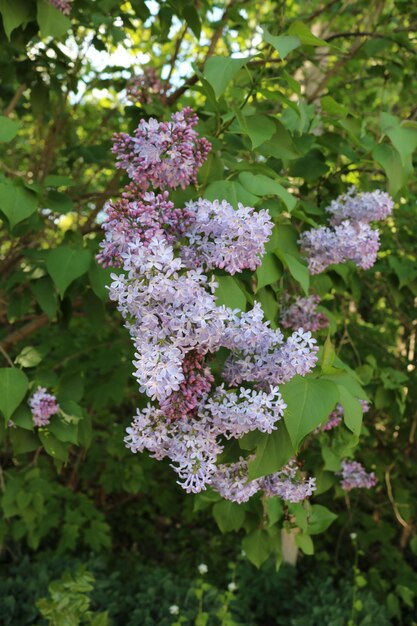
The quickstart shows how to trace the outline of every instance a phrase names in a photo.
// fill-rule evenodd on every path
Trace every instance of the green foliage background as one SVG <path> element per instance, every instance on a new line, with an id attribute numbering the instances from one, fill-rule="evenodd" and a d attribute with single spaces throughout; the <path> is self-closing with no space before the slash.
<path id="1" fill-rule="evenodd" d="M 417 110 L 415 97 L 417 10 L 411 2 L 388 0 L 371 2 L 242 0 L 212 1 L 74 0 L 69 19 L 44 0 L 0 0 L 0 144 L 0 359 L 1 512 L 0 531 L 4 569 L 27 553 L 34 559 L 50 550 L 61 556 L 99 554 L 107 560 L 124 553 L 188 574 L 202 560 L 219 572 L 244 549 L 249 560 L 257 566 L 282 563 L 281 531 L 294 535 L 301 555 L 300 576 L 314 574 L 317 579 L 348 577 L 355 588 L 366 584 L 396 624 L 416 624 L 415 597 L 417 593 L 416 466 L 417 386 L 415 364 L 417 273 L 416 185 L 413 156 L 417 143 Z M 252 478 L 278 470 L 299 448 L 307 470 L 317 477 L 319 488 L 311 503 L 283 508 L 279 502 L 254 500 L 244 506 L 225 502 L 210 492 L 194 497 L 182 494 L 168 465 L 126 451 L 122 439 L 136 407 L 143 405 L 131 376 L 132 347 L 119 315 L 107 300 L 108 273 L 94 261 L 101 235 L 99 223 L 106 200 L 119 194 L 125 181 L 115 166 L 111 149 L 113 132 L 133 130 L 142 117 L 162 117 L 189 104 L 200 116 L 199 132 L 211 141 L 214 149 L 199 175 L 198 187 L 171 194 L 177 205 L 197 196 L 268 208 L 277 224 L 266 255 L 255 275 L 243 271 L 237 278 L 219 275 L 219 301 L 243 309 L 259 300 L 272 326 L 277 325 L 282 294 L 318 293 L 331 323 L 329 337 L 322 333 L 320 366 L 313 377 L 292 380 L 281 389 L 289 407 L 284 424 L 270 436 L 254 433 L 226 453 L 231 460 L 244 450 L 256 453 L 250 469 Z M 386 189 L 395 197 L 395 213 L 382 227 L 378 264 L 365 273 L 346 263 L 311 278 L 296 242 L 301 230 L 325 223 L 324 206 L 353 183 L 363 190 Z M 148 62 L 173 84 L 163 98 L 144 105 L 128 103 L 125 92 L 126 80 Z M 355 454 L 379 478 L 375 490 L 344 495 L 334 474 L 357 446 Z M 54 391 L 66 417 L 54 417 L 47 429 L 34 429 L 26 398 L 40 384 Z M 309 435 L 339 401 L 345 408 L 345 423 L 336 434 Z M 357 398 L 369 398 L 373 405 L 363 422 Z M 223 573 L 213 583 L 223 585 Z"/>

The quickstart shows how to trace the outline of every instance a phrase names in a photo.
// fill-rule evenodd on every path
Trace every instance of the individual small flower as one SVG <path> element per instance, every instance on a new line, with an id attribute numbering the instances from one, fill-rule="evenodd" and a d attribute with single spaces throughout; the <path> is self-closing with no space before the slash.
<path id="1" fill-rule="evenodd" d="M 202 563 L 198 565 L 198 570 L 201 575 L 203 575 L 207 573 L 208 572 L 208 568 L 206 564 L 204 563 Z"/>
<path id="2" fill-rule="evenodd" d="M 238 587 L 236 583 L 232 581 L 228 585 L 228 591 L 232 592 L 232 593 L 236 591 Z"/>
<path id="3" fill-rule="evenodd" d="M 67 16 L 70 14 L 71 10 L 71 4 L 72 0 L 48 0 L 50 4 L 63 14 Z"/>
<path id="4" fill-rule="evenodd" d="M 351 541 L 355 541 L 357 538 L 357 533 L 350 533 L 350 538 L 353 540 Z"/>
<path id="5" fill-rule="evenodd" d="M 148 104 L 152 103 L 153 99 L 159 99 L 164 95 L 165 89 L 164 84 L 158 76 L 154 67 L 150 66 L 145 66 L 140 73 L 131 77 L 126 86 L 127 97 L 135 103 Z"/>
<path id="6" fill-rule="evenodd" d="M 49 424 L 51 416 L 57 413 L 60 408 L 54 395 L 47 393 L 46 388 L 39 386 L 33 395 L 29 400 L 29 405 L 31 409 L 34 424 L 39 427 L 45 426 Z"/>
<path id="7" fill-rule="evenodd" d="M 344 194 L 342 194 L 327 207 L 326 211 L 331 214 L 331 224 L 336 225 L 341 223 L 347 219 L 354 223 L 362 222 L 367 223 L 374 221 L 381 221 L 387 218 L 392 212 L 394 205 L 392 198 L 385 192 L 378 190 L 371 192 L 360 192 L 353 186 Z"/>
<path id="8" fill-rule="evenodd" d="M 346 491 L 350 491 L 356 488 L 364 488 L 369 489 L 375 486 L 377 482 L 377 478 L 373 472 L 367 473 L 365 469 L 360 463 L 355 461 L 343 460 L 341 466 L 341 472 L 337 473 L 342 477 L 341 484 L 342 488 Z"/>
<path id="9" fill-rule="evenodd" d="M 179 607 L 176 605 L 172 605 L 169 607 L 169 611 L 171 615 L 178 615 L 179 613 Z"/>
<path id="10" fill-rule="evenodd" d="M 113 152 L 118 156 L 116 166 L 126 170 L 130 178 L 142 189 L 147 190 L 150 185 L 162 189 L 180 187 L 184 188 L 196 180 L 198 170 L 207 157 L 212 145 L 204 138 L 199 138 L 194 128 L 198 122 L 198 117 L 188 106 L 181 111 L 173 114 L 169 122 L 159 122 L 155 119 L 141 120 L 133 136 L 123 133 L 116 134 L 113 148 Z"/>
<path id="11" fill-rule="evenodd" d="M 284 307 L 281 311 L 280 319 L 282 326 L 296 330 L 301 327 L 306 331 L 314 332 L 328 326 L 329 321 L 325 314 L 317 311 L 317 307 L 320 302 L 320 297 L 316 295 L 312 295 L 307 297 L 297 297 L 293 303 Z"/>

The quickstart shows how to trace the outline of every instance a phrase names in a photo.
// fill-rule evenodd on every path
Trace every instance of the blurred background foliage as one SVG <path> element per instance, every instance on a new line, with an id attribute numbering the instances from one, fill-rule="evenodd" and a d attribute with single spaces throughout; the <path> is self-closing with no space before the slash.
<path id="1" fill-rule="evenodd" d="M 413 82 L 417 72 L 417 7 L 405 0 L 216 1 L 73 0 L 70 17 L 63 16 L 45 0 L 0 0 L 0 221 L 0 360 L 1 461 L 0 474 L 2 601 L 1 624 L 35 624 L 41 619 L 36 600 L 47 595 L 48 583 L 84 563 L 97 579 L 86 583 L 97 624 L 173 624 L 170 605 L 180 605 L 184 620 L 192 620 L 197 563 L 208 563 L 208 605 L 223 607 L 230 563 L 237 563 L 236 588 L 225 618 L 209 612 L 209 624 L 393 624 L 417 624 L 416 448 L 417 390 L 415 365 L 417 273 L 416 185 L 413 156 L 417 143 L 417 106 Z M 198 187 L 172 193 L 176 204 L 201 195 L 270 209 L 277 226 L 266 260 L 254 276 L 244 273 L 224 285 L 225 303 L 243 308 L 259 299 L 271 324 L 277 325 L 282 294 L 317 293 L 331 322 L 325 355 L 340 367 L 350 393 L 373 402 L 361 428 L 358 458 L 379 477 L 376 489 L 344 495 L 333 475 L 339 463 L 359 442 L 357 434 L 344 427 L 336 434 L 324 434 L 303 444 L 306 468 L 317 476 L 319 488 L 310 505 L 295 505 L 284 510 L 276 503 L 265 513 L 259 501 L 233 506 L 210 494 L 186 497 L 176 485 L 168 465 L 132 455 L 123 445 L 124 430 L 141 402 L 131 372 L 132 352 L 128 335 L 105 290 L 110 274 L 95 262 L 105 201 L 120 194 L 125 179 L 115 167 L 111 149 L 113 132 L 133 130 L 142 117 L 164 117 L 187 104 L 200 116 L 199 132 L 213 143 L 212 153 L 200 172 Z M 346 263 L 311 278 L 295 242 L 299 231 L 325 222 L 324 206 L 354 183 L 362 190 L 387 189 L 395 199 L 395 214 L 383 225 L 378 263 L 365 273 Z M 55 416 L 48 428 L 34 429 L 26 399 L 39 384 L 53 390 L 66 416 Z M 125 91 L 128 80 L 148 65 L 154 67 L 164 84 L 164 93 L 146 103 L 130 102 Z M 282 565 L 281 529 L 298 533 L 298 568 Z M 242 542 L 247 556 L 260 570 L 241 557 Z M 43 618 L 52 610 L 45 600 Z M 82 599 L 79 610 L 91 611 Z M 317 335 L 323 346 L 327 331 Z"/>

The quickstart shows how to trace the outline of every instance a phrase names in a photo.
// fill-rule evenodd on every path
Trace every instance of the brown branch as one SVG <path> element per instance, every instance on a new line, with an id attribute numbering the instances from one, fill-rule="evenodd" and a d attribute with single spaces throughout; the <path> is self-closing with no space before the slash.
<path id="1" fill-rule="evenodd" d="M 32 334 L 37 330 L 48 323 L 49 319 L 46 313 L 38 316 L 23 326 L 19 329 L 13 332 L 4 339 L 1 343 L 3 350 L 6 350 L 14 346 L 24 339 Z"/>
<path id="2" fill-rule="evenodd" d="M 166 79 L 166 84 L 167 88 L 168 88 L 171 77 L 175 67 L 176 61 L 177 61 L 181 46 L 186 34 L 188 29 L 187 23 L 184 28 L 176 40 L 174 52 L 171 59 L 170 65 L 170 69 L 168 75 Z"/>
<path id="3" fill-rule="evenodd" d="M 27 85 L 23 83 L 18 88 L 5 110 L 3 114 L 7 118 L 13 111 L 17 105 L 17 104 L 27 87 Z"/>

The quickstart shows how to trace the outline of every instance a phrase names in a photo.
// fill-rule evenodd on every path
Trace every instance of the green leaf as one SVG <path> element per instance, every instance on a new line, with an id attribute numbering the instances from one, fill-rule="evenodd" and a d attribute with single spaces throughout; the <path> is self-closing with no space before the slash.
<path id="1" fill-rule="evenodd" d="M 16 136 L 20 126 L 19 122 L 14 121 L 4 116 L 0 116 L 0 142 L 10 142 Z"/>
<path id="2" fill-rule="evenodd" d="M 52 433 L 47 430 L 42 429 L 38 431 L 39 437 L 45 450 L 49 456 L 61 461 L 66 462 L 68 457 L 69 447 L 70 444 L 64 443 L 58 440 Z"/>
<path id="3" fill-rule="evenodd" d="M 61 417 L 56 415 L 52 417 L 49 426 L 48 424 L 48 429 L 58 440 L 62 442 L 66 442 L 78 445 L 78 424 L 65 422 Z"/>
<path id="4" fill-rule="evenodd" d="M 101 300 L 108 301 L 108 291 L 107 287 L 111 284 L 112 280 L 110 276 L 116 269 L 111 267 L 107 268 L 104 268 L 97 263 L 94 258 L 89 270 L 89 278 L 92 290 Z"/>
<path id="5" fill-rule="evenodd" d="M 54 319 L 59 308 L 59 301 L 52 282 L 48 276 L 47 276 L 35 281 L 31 281 L 30 286 L 38 304 L 42 310 L 50 319 Z"/>
<path id="6" fill-rule="evenodd" d="M 20 428 L 32 431 L 34 430 L 34 426 L 33 417 L 30 409 L 27 404 L 20 404 L 19 406 L 13 414 L 13 423 Z"/>
<path id="7" fill-rule="evenodd" d="M 218 305 L 226 305 L 233 309 L 245 310 L 247 301 L 244 293 L 236 281 L 232 276 L 216 276 L 216 280 L 219 285 L 215 292 Z"/>
<path id="8" fill-rule="evenodd" d="M 255 175 L 250 172 L 242 172 L 239 176 L 239 180 L 248 191 L 260 197 L 267 196 L 278 196 L 284 203 L 290 212 L 294 209 L 297 203 L 297 199 L 280 184 L 271 178 L 262 174 Z"/>
<path id="9" fill-rule="evenodd" d="M 280 121 L 275 120 L 275 122 L 277 129 L 273 137 L 268 141 L 263 144 L 261 152 L 267 156 L 271 156 L 280 159 L 296 159 L 300 157 L 300 153 L 294 144 L 292 137 L 288 131 Z"/>
<path id="10" fill-rule="evenodd" d="M 329 95 L 321 97 L 321 106 L 324 112 L 329 113 L 329 114 L 339 118 L 345 118 L 349 113 L 349 109 L 343 105 L 339 104 L 334 98 Z"/>
<path id="11" fill-rule="evenodd" d="M 245 537 L 242 542 L 242 546 L 249 560 L 258 568 L 267 560 L 272 551 L 271 540 L 269 535 L 266 530 L 260 529 L 256 529 Z"/>
<path id="12" fill-rule="evenodd" d="M 278 261 L 275 255 L 269 252 L 268 252 L 263 256 L 261 265 L 257 268 L 256 272 L 257 282 L 257 290 L 267 285 L 269 285 L 279 280 L 282 274 L 280 266 Z"/>
<path id="13" fill-rule="evenodd" d="M 199 16 L 195 6 L 190 4 L 184 7 L 182 11 L 182 16 L 185 20 L 192 31 L 198 40 L 199 40 L 201 32 L 201 24 Z"/>
<path id="14" fill-rule="evenodd" d="M 393 269 L 399 280 L 399 284 L 400 288 L 404 287 L 414 281 L 417 276 L 417 267 L 415 261 L 410 260 L 406 258 L 402 258 L 400 259 L 394 256 L 390 255 L 388 258 L 388 262 L 391 268 Z"/>
<path id="15" fill-rule="evenodd" d="M 304 554 L 309 555 L 314 555 L 314 545 L 312 540 L 310 536 L 304 533 L 298 533 L 295 538 L 297 546 L 301 549 Z"/>
<path id="16" fill-rule="evenodd" d="M 325 175 L 329 169 L 324 156 L 322 152 L 318 149 L 314 149 L 309 151 L 306 155 L 298 159 L 291 164 L 290 171 L 291 176 L 299 177 L 308 182 L 312 182 Z"/>
<path id="17" fill-rule="evenodd" d="M 392 196 L 395 196 L 405 183 L 405 174 L 399 153 L 395 148 L 387 144 L 379 144 L 372 150 L 372 155 L 376 162 L 382 166 L 387 176 L 389 185 L 389 191 Z"/>
<path id="18" fill-rule="evenodd" d="M 336 385 L 330 381 L 321 379 L 304 378 L 298 375 L 280 387 L 280 390 L 287 407 L 284 412 L 284 419 L 293 447 L 297 449 L 302 440 L 327 418 L 333 409 L 338 400 L 339 395 Z"/>
<path id="19" fill-rule="evenodd" d="M 26 454 L 35 450 L 40 447 L 40 443 L 38 438 L 36 434 L 28 430 L 19 428 L 20 429 L 10 429 L 10 438 L 13 450 L 14 455 Z"/>
<path id="20" fill-rule="evenodd" d="M 222 533 L 239 530 L 243 525 L 245 514 L 243 506 L 227 500 L 223 500 L 216 503 L 213 508 L 213 515 Z"/>
<path id="21" fill-rule="evenodd" d="M 276 252 L 277 255 L 288 269 L 295 280 L 300 284 L 304 291 L 307 296 L 310 282 L 310 275 L 307 266 L 303 264 L 294 256 L 285 252 L 281 251 Z"/>
<path id="22" fill-rule="evenodd" d="M 412 154 L 417 146 L 417 129 L 412 126 L 407 126 L 401 123 L 397 117 L 386 113 L 381 113 L 381 131 L 389 137 L 394 147 L 398 152 L 400 154 L 403 165 L 407 168 L 411 165 L 410 160 Z"/>
<path id="23" fill-rule="evenodd" d="M 206 186 L 210 183 L 214 181 L 219 181 L 223 177 L 224 165 L 221 159 L 214 152 L 210 152 L 207 159 L 203 164 L 199 170 L 198 175 L 198 181 L 202 186 Z"/>
<path id="24" fill-rule="evenodd" d="M 280 498 L 276 497 L 268 497 L 267 500 L 268 524 L 268 528 L 272 526 L 281 519 L 284 513 L 284 503 Z"/>
<path id="25" fill-rule="evenodd" d="M 51 210 L 56 213 L 65 214 L 73 210 L 74 204 L 72 200 L 68 195 L 53 189 L 48 192 L 46 202 L 47 208 Z"/>
<path id="26" fill-rule="evenodd" d="M 73 281 L 87 272 L 89 268 L 91 260 L 91 253 L 88 249 L 73 248 L 63 245 L 49 252 L 46 263 L 47 269 L 62 298 L 67 288 Z"/>
<path id="27" fill-rule="evenodd" d="M 207 199 L 211 201 L 217 200 L 225 200 L 231 204 L 235 208 L 237 208 L 239 203 L 241 203 L 246 206 L 254 206 L 258 201 L 258 197 L 252 194 L 248 191 L 237 181 L 215 181 L 209 185 L 205 191 L 204 196 Z"/>
<path id="28" fill-rule="evenodd" d="M 294 21 L 290 26 L 288 30 L 289 35 L 293 35 L 297 36 L 300 40 L 302 44 L 306 45 L 315 46 L 330 46 L 326 41 L 319 38 L 312 34 L 307 25 L 299 21 Z"/>
<path id="29" fill-rule="evenodd" d="M 26 0 L 0 0 L 0 11 L 3 22 L 3 26 L 7 37 L 10 41 L 10 36 L 13 31 L 20 26 L 25 24 L 30 20 L 31 14 L 31 8 L 30 3 Z"/>
<path id="30" fill-rule="evenodd" d="M 246 117 L 242 115 L 238 116 L 239 125 L 244 133 L 248 135 L 251 141 L 253 150 L 271 138 L 276 131 L 276 126 L 273 120 L 267 116 L 258 114 Z"/>
<path id="31" fill-rule="evenodd" d="M 252 480 L 275 472 L 281 469 L 295 454 L 295 450 L 284 422 L 279 422 L 276 429 L 270 434 L 262 433 L 259 437 L 256 448 L 255 457 L 248 465 L 249 471 L 249 479 Z"/>
<path id="32" fill-rule="evenodd" d="M 332 343 L 329 334 L 324 344 L 320 364 L 323 371 L 325 372 L 331 368 L 332 368 L 336 355 L 334 347 Z"/>
<path id="33" fill-rule="evenodd" d="M 353 433 L 359 436 L 361 431 L 363 415 L 362 406 L 358 399 L 351 394 L 345 387 L 340 385 L 338 386 L 339 392 L 339 402 L 342 406 L 344 410 L 343 420 L 346 425 Z"/>
<path id="34" fill-rule="evenodd" d="M 214 56 L 209 58 L 204 67 L 203 74 L 204 76 L 213 88 L 216 96 L 218 98 L 223 94 L 229 84 L 244 65 L 248 62 L 249 58 L 232 58 L 226 57 Z"/>
<path id="35" fill-rule="evenodd" d="M 37 0 L 37 19 L 42 37 L 46 37 L 50 36 L 55 38 L 59 38 L 67 32 L 71 25 L 70 19 L 64 15 L 50 3 L 46 0 Z"/>
<path id="36" fill-rule="evenodd" d="M 25 346 L 22 350 L 16 357 L 14 362 L 18 365 L 23 368 L 29 368 L 34 367 L 40 363 L 45 355 L 45 351 L 38 349 L 33 346 Z"/>
<path id="37" fill-rule="evenodd" d="M 266 318 L 271 324 L 272 329 L 277 327 L 276 320 L 278 309 L 277 301 L 272 290 L 267 288 L 257 289 L 256 296 L 256 300 L 260 302 Z"/>
<path id="38" fill-rule="evenodd" d="M 11 368 L 0 368 L 0 410 L 3 414 L 6 420 L 10 419 L 13 413 L 22 401 L 28 389 L 28 380 L 25 374 L 19 369 L 9 367 Z"/>
<path id="39" fill-rule="evenodd" d="M 17 224 L 31 216 L 36 211 L 37 205 L 37 199 L 35 194 L 19 184 L 20 183 L 5 182 L 0 182 L 0 209 L 6 216 L 12 229 Z"/>
<path id="40" fill-rule="evenodd" d="M 268 43 L 273 46 L 280 56 L 282 60 L 293 50 L 301 45 L 301 41 L 299 37 L 294 35 L 286 35 L 274 36 L 269 33 L 266 29 L 263 29 L 263 39 Z"/>
<path id="41" fill-rule="evenodd" d="M 307 534 L 312 535 L 321 533 L 325 531 L 332 523 L 338 517 L 324 506 L 320 505 L 311 505 L 311 512 L 308 518 Z"/>

